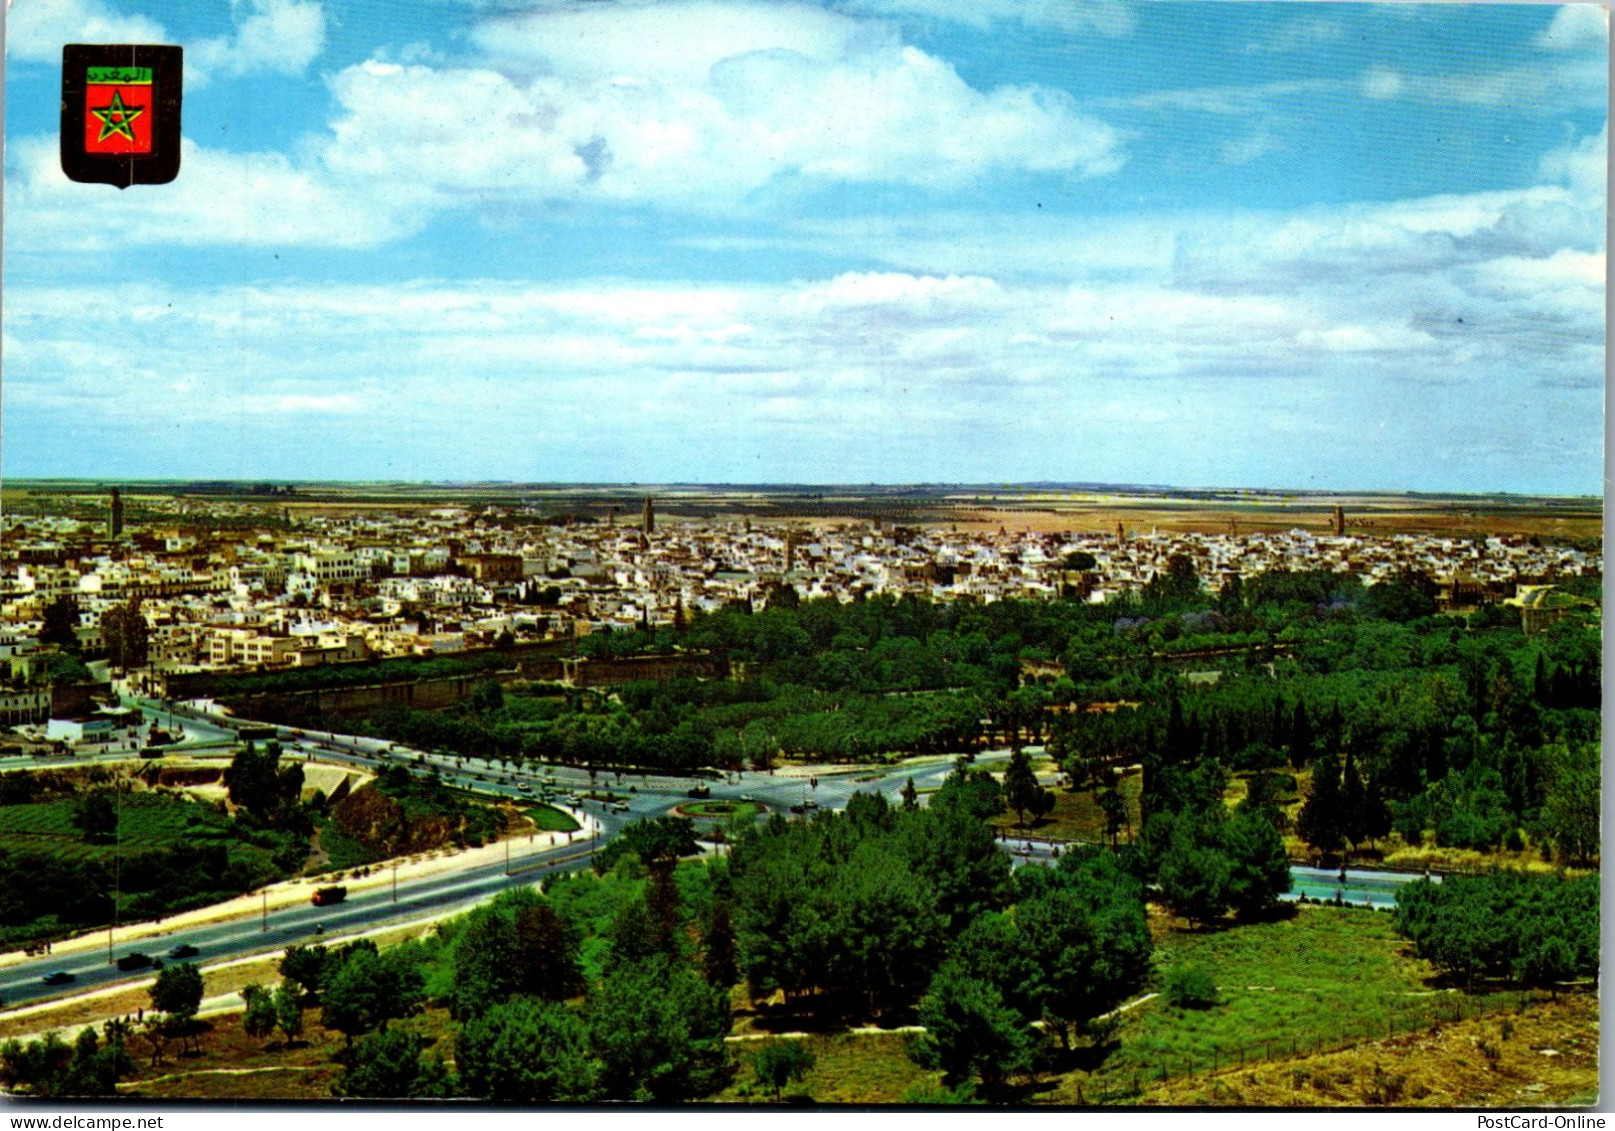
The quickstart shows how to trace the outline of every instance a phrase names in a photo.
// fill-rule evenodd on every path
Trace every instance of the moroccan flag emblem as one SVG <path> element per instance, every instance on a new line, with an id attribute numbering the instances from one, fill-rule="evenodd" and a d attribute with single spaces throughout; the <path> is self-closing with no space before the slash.
<path id="1" fill-rule="evenodd" d="M 70 45 L 64 46 L 61 150 L 64 171 L 75 181 L 114 184 L 121 188 L 134 183 L 167 183 L 178 174 L 182 49 L 174 46 L 140 45 Z"/>

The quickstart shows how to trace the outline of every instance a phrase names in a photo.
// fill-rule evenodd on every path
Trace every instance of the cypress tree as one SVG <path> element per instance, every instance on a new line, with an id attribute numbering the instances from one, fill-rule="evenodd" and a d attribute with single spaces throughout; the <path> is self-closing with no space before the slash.
<path id="1" fill-rule="evenodd" d="M 1340 791 L 1339 820 L 1341 834 L 1355 850 L 1358 843 L 1366 839 L 1364 831 L 1366 823 L 1366 797 L 1364 783 L 1358 770 L 1353 752 L 1347 749 Z"/>
<path id="2" fill-rule="evenodd" d="M 1297 819 L 1297 830 L 1303 840 L 1320 853 L 1326 854 L 1338 851 L 1344 842 L 1341 824 L 1342 796 L 1339 760 L 1332 754 L 1323 754 L 1315 760 L 1307 795 Z"/>

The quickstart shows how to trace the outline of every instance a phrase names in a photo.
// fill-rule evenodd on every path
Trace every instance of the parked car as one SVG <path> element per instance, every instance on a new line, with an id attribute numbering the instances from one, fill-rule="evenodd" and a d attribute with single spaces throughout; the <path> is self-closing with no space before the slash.
<path id="1" fill-rule="evenodd" d="M 56 970 L 44 976 L 41 980 L 45 985 L 54 986 L 70 983 L 76 980 L 76 975 L 70 972 L 62 970 Z"/>

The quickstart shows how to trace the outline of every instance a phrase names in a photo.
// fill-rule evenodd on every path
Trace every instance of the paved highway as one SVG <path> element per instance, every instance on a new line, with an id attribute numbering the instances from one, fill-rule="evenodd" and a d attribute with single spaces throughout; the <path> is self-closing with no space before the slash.
<path id="1" fill-rule="evenodd" d="M 526 801 L 546 783 L 558 794 L 608 791 L 623 800 L 616 806 L 580 798 L 573 806 L 594 818 L 602 828 L 598 842 L 577 837 L 572 844 L 527 854 L 516 837 L 510 875 L 503 861 L 426 876 L 399 879 L 396 886 L 353 894 L 341 905 L 321 908 L 310 906 L 272 911 L 266 920 L 239 917 L 118 946 L 117 956 L 140 949 L 156 958 L 182 943 L 198 950 L 190 961 L 213 963 L 357 932 L 386 923 L 401 923 L 467 907 L 509 887 L 534 883 L 551 871 L 588 865 L 588 845 L 603 843 L 633 821 L 666 815 L 688 800 L 688 791 L 696 784 L 707 785 L 712 800 L 753 801 L 775 811 L 812 802 L 822 809 L 842 809 L 855 791 L 878 792 L 895 804 L 910 777 L 921 791 L 937 787 L 953 767 L 953 758 L 939 757 L 876 770 L 824 766 L 799 777 L 746 771 L 715 779 L 653 774 L 597 774 L 591 788 L 589 772 L 571 767 L 530 766 L 517 772 L 492 761 L 432 754 L 365 737 L 276 728 L 283 747 L 304 757 L 376 770 L 390 764 L 434 767 L 447 783 L 497 797 Z M 151 970 L 121 971 L 107 962 L 105 951 L 79 952 L 72 956 L 40 956 L 0 971 L 0 1002 L 12 1007 L 151 977 Z M 187 740 L 175 753 L 235 741 L 234 727 L 258 725 L 242 721 L 182 715 Z M 1049 858 L 1050 845 L 1012 841 L 1004 846 L 1024 859 Z M 72 982 L 48 987 L 41 979 L 59 969 L 75 975 Z M 142 709 L 167 725 L 169 713 L 161 704 L 141 702 Z M 977 764 L 990 764 L 1008 758 L 1008 750 L 980 754 Z"/>
<path id="2" fill-rule="evenodd" d="M 117 956 L 140 951 L 158 959 L 180 944 L 197 948 L 187 962 L 210 963 L 356 934 L 383 924 L 405 922 L 472 905 L 510 887 L 534 883 L 550 872 L 587 865 L 594 842 L 578 836 L 573 843 L 536 851 L 522 851 L 527 845 L 514 841 L 509 873 L 504 861 L 398 882 L 395 896 L 391 885 L 355 893 L 339 904 L 319 908 L 310 904 L 271 910 L 266 918 L 254 915 L 178 929 L 168 934 L 119 944 Z M 152 970 L 122 971 L 108 962 L 105 949 L 58 956 L 46 955 L 0 970 L 0 1000 L 11 1007 L 152 977 Z M 72 983 L 47 987 L 41 979 L 58 969 L 75 975 Z"/>

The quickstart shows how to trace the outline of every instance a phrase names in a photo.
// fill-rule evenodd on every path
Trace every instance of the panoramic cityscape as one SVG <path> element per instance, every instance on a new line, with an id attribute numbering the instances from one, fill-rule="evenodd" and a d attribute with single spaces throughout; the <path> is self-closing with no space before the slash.
<path id="1" fill-rule="evenodd" d="M 538 2 L 17 0 L 7 11 L 0 612 L 0 1090 L 17 1105 L 406 1101 L 479 1105 L 1046 1107 L 1183 1113 L 1224 1108 L 1554 1110 L 1599 1106 L 1607 10 L 1598 5 L 701 0 Z M 67 177 L 73 145 L 139 144 L 147 129 L 177 129 L 178 176 L 119 188 Z M 173 74 L 84 65 L 74 43 L 182 46 L 182 130 Z"/>

